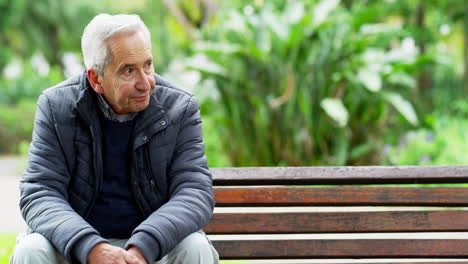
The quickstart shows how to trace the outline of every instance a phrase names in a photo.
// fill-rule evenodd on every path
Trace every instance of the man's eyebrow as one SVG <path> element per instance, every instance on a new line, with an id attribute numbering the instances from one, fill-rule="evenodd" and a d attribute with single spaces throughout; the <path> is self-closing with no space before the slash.
<path id="1" fill-rule="evenodd" d="M 131 64 L 123 64 L 123 65 L 119 67 L 119 71 L 120 70 L 130 67 L 134 67 L 138 64 L 134 64 L 135 63 Z M 145 60 L 145 63 L 150 62 L 154 61 L 153 60 L 153 58 L 147 58 L 149 59 Z"/>
<path id="2" fill-rule="evenodd" d="M 134 67 L 136 64 L 124 64 L 118 69 L 121 70 L 122 70 L 126 68 Z"/>

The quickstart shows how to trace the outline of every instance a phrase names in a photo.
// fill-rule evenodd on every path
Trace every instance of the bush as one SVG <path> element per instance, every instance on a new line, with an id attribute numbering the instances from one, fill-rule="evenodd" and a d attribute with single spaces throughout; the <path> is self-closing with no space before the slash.
<path id="1" fill-rule="evenodd" d="M 223 144 L 221 144 L 221 138 L 216 129 L 216 125 L 215 120 L 212 116 L 208 115 L 202 117 L 203 135 L 205 146 L 205 153 L 207 157 L 209 167 L 227 167 L 232 166 L 226 153 L 223 149 Z"/>
<path id="2" fill-rule="evenodd" d="M 9 261 L 10 257 L 13 252 L 13 249 L 15 245 L 15 240 L 16 236 L 17 235 L 13 234 L 0 233 L 0 264 L 5 264 L 9 263 Z"/>
<path id="3" fill-rule="evenodd" d="M 34 118 L 36 107 L 36 101 L 31 99 L 23 99 L 15 105 L 0 105 L 0 153 L 18 153 L 22 142 L 30 142 L 32 134 Z"/>
<path id="4" fill-rule="evenodd" d="M 63 81 L 63 75 L 55 68 L 51 68 L 47 75 L 41 75 L 34 69 L 30 63 L 26 62 L 22 64 L 22 72 L 20 76 L 12 78 L 0 78 L 0 105 L 13 105 L 17 104 L 22 100 L 37 100 L 38 97 L 43 90 L 56 84 Z"/>
<path id="5" fill-rule="evenodd" d="M 398 146 L 389 147 L 387 158 L 387 163 L 391 165 L 468 165 L 468 157 L 465 152 L 468 148 L 467 134 L 468 128 L 468 121 L 466 118 L 445 116 L 439 116 L 436 119 L 433 129 L 423 129 L 412 131 L 404 135 Z"/>
<path id="6" fill-rule="evenodd" d="M 429 59 L 422 60 L 416 54 L 406 52 L 390 45 L 391 41 L 401 42 L 398 28 L 376 24 L 370 25 L 360 16 L 339 6 L 337 1 L 326 1 L 316 4 L 306 1 L 294 1 L 284 5 L 273 6 L 268 3 L 263 6 L 252 8 L 251 12 L 230 12 L 222 22 L 205 31 L 205 41 L 198 42 L 195 46 L 200 53 L 187 61 L 188 68 L 198 70 L 204 77 L 215 81 L 219 97 L 218 105 L 222 108 L 223 114 L 215 120 L 223 148 L 227 151 L 234 166 L 320 165 L 375 164 L 380 163 L 379 155 L 382 144 L 381 132 L 391 129 L 396 133 L 420 124 L 419 119 L 408 98 L 415 86 L 412 76 L 416 64 L 420 65 Z"/>
<path id="7" fill-rule="evenodd" d="M 25 62 L 21 64 L 21 75 L 14 77 L 0 79 L 0 153 L 18 153 L 20 150 L 20 142 L 30 142 L 32 134 L 33 124 L 36 107 L 36 102 L 38 97 L 43 90 L 56 84 L 63 80 L 63 77 L 57 68 L 51 68 L 46 75 L 41 75 L 33 67 L 31 63 Z"/>

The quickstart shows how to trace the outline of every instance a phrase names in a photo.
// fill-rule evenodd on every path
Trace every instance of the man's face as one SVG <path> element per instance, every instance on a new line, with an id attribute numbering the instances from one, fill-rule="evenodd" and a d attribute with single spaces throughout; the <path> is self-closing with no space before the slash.
<path id="1" fill-rule="evenodd" d="M 142 32 L 137 31 L 130 33 L 120 33 L 109 38 L 107 42 L 109 51 L 112 57 L 112 61 L 105 67 L 104 76 L 100 77 L 100 83 L 103 96 L 116 114 L 124 114 L 142 111 L 148 106 L 150 97 L 155 88 L 154 71 L 152 61 L 151 42 L 144 37 Z"/>

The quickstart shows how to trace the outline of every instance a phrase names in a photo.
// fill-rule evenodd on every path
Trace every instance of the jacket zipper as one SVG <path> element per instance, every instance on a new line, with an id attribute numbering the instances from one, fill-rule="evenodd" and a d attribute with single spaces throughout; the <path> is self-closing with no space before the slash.
<path id="1" fill-rule="evenodd" d="M 91 135 L 93 140 L 93 155 L 94 155 L 93 159 L 93 163 L 95 170 L 95 178 L 96 176 L 95 184 L 95 188 L 90 205 L 88 207 L 85 216 L 88 217 L 91 211 L 94 206 L 101 183 L 102 175 L 102 171 L 99 160 L 99 156 L 97 152 L 98 146 L 96 135 L 92 126 L 90 126 Z"/>
<path id="2" fill-rule="evenodd" d="M 148 181 L 150 182 L 151 189 L 153 192 L 158 191 L 159 193 L 159 189 L 158 189 L 152 176 L 152 168 L 151 161 L 149 157 L 149 149 L 150 148 L 146 147 L 144 153 L 145 158 L 147 165 L 146 163 L 145 169 Z"/>
<path id="3" fill-rule="evenodd" d="M 142 214 L 142 215 L 146 217 L 148 215 L 145 211 L 142 205 L 141 200 L 141 192 L 140 195 L 137 195 L 137 191 L 138 185 L 139 184 L 137 175 L 134 174 L 138 172 L 138 167 L 136 163 L 135 164 L 136 158 L 136 154 L 133 150 L 132 155 L 132 159 L 131 182 L 132 186 L 133 184 L 132 191 L 133 195 L 136 203 Z"/>
<path id="4" fill-rule="evenodd" d="M 148 143 L 146 142 L 135 148 L 134 146 L 132 153 L 132 165 L 131 180 L 133 185 L 132 192 L 134 196 L 136 203 L 138 207 L 141 211 L 144 216 L 148 216 L 151 212 L 146 213 L 142 205 L 144 199 L 142 194 L 137 190 L 139 182 L 138 181 L 138 175 L 134 175 L 139 173 L 138 172 L 138 164 L 135 162 L 137 161 L 136 156 L 136 149 L 140 147 L 144 147 L 143 145 Z M 151 179 L 149 179 L 152 190 L 154 190 L 156 186 L 154 180 L 150 178 Z M 147 174 L 149 178 L 151 175 L 150 171 L 149 171 L 148 167 L 145 167 L 146 174 Z M 145 159 L 149 166 L 151 166 L 149 160 L 146 156 L 147 156 L 144 152 Z M 160 115 L 154 118 L 154 120 L 159 120 L 161 116 L 165 115 L 163 114 Z"/>

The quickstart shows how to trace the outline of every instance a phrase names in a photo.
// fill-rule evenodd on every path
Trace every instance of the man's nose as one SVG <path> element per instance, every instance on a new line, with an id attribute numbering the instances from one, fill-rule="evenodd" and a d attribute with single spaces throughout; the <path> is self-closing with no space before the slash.
<path id="1" fill-rule="evenodd" d="M 149 81 L 150 76 L 147 75 L 143 70 L 139 70 L 136 82 L 136 89 L 141 90 L 150 90 L 151 88 L 150 79 Z"/>

